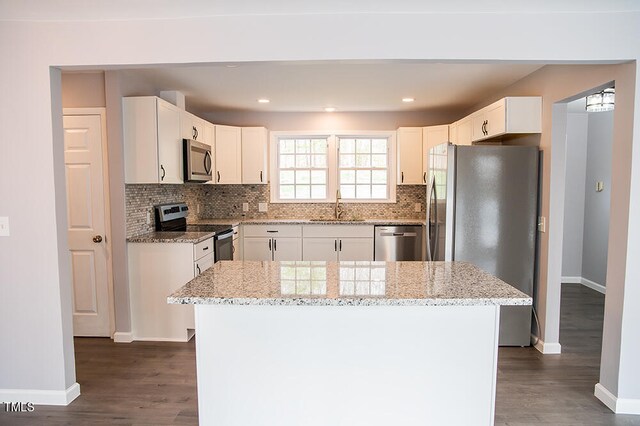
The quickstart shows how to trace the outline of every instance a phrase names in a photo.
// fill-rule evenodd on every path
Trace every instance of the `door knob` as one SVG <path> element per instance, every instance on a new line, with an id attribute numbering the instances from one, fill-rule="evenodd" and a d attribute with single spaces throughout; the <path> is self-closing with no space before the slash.
<path id="1" fill-rule="evenodd" d="M 103 238 L 101 237 L 103 236 L 97 235 L 93 237 L 93 242 L 98 243 L 102 242 Z"/>

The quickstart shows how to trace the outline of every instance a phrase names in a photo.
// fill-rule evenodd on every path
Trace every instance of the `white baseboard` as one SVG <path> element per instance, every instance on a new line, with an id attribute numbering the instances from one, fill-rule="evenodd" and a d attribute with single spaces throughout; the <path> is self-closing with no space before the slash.
<path id="1" fill-rule="evenodd" d="M 587 279 L 582 277 L 566 276 L 561 277 L 561 283 L 572 284 L 581 284 L 587 287 L 604 294 L 606 293 L 606 287 L 593 281 Z"/>
<path id="2" fill-rule="evenodd" d="M 537 338 L 536 336 L 532 335 L 533 340 L 538 339 L 534 346 L 538 351 L 545 355 L 552 354 L 561 354 L 561 347 L 560 343 L 546 343 L 541 339 Z"/>
<path id="3" fill-rule="evenodd" d="M 617 414 L 625 414 L 640 415 L 640 399 L 629 399 L 619 398 L 614 395 L 601 384 L 597 383 L 595 387 L 594 395 L 610 409 Z"/>
<path id="4" fill-rule="evenodd" d="M 113 339 L 115 343 L 131 343 L 133 340 L 133 336 L 131 332 L 115 332 L 113 336 Z"/>
<path id="5" fill-rule="evenodd" d="M 0 401 L 5 402 L 30 402 L 36 405 L 53 405 L 64 406 L 68 405 L 80 395 L 80 387 L 78 383 L 75 383 L 65 390 L 61 390 L 57 391 L 53 390 L 14 389 L 0 389 Z"/>

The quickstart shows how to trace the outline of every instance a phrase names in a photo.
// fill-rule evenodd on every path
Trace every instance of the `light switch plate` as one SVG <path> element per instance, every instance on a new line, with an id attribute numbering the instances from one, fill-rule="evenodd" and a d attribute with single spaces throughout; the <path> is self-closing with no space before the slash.
<path id="1" fill-rule="evenodd" d="M 258 206 L 259 212 L 267 212 L 268 209 L 267 204 L 268 203 L 259 203 Z"/>
<path id="2" fill-rule="evenodd" d="M 148 212 L 146 214 L 146 223 L 148 226 L 151 222 L 151 214 L 152 213 Z"/>
<path id="3" fill-rule="evenodd" d="M 414 211 L 416 212 L 420 212 L 422 210 L 422 206 L 421 203 L 415 203 L 414 206 Z"/>
<path id="4" fill-rule="evenodd" d="M 8 217 L 0 217 L 0 236 L 10 236 L 9 219 Z"/>
<path id="5" fill-rule="evenodd" d="M 248 212 L 249 210 L 249 204 L 247 203 L 242 203 L 242 211 L 244 212 Z"/>

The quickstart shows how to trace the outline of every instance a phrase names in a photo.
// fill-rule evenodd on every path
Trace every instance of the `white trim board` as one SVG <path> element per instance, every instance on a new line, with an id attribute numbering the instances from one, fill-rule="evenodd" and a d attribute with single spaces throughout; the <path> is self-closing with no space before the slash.
<path id="1" fill-rule="evenodd" d="M 599 293 L 606 294 L 606 288 L 605 286 L 595 282 L 582 277 L 572 276 L 563 276 L 561 279 L 563 284 L 581 284 L 587 287 L 599 292 Z"/>
<path id="2" fill-rule="evenodd" d="M 631 399 L 619 398 L 614 395 L 599 382 L 595 386 L 594 395 L 610 409 L 617 414 L 625 414 L 640 415 L 640 399 Z"/>
<path id="3" fill-rule="evenodd" d="M 49 405 L 64 406 L 68 405 L 80 395 L 80 385 L 75 383 L 65 390 L 45 390 L 23 389 L 0 389 L 0 401 L 7 402 L 30 402 L 36 405 Z"/>
<path id="4" fill-rule="evenodd" d="M 543 340 L 532 334 L 532 341 L 538 340 L 534 345 L 537 350 L 543 354 L 547 355 L 556 354 L 561 354 L 561 343 L 545 343 Z"/>
<path id="5" fill-rule="evenodd" d="M 113 335 L 113 339 L 115 343 L 131 343 L 133 340 L 133 336 L 131 332 L 115 332 Z"/>

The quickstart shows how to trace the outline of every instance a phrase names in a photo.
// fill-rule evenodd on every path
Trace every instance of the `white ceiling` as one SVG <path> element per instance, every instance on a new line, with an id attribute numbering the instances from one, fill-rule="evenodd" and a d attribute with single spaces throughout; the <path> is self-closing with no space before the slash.
<path id="1" fill-rule="evenodd" d="M 126 71 L 151 82 L 164 90 L 177 90 L 185 93 L 188 109 L 199 112 L 209 112 L 232 110 L 279 112 L 308 112 L 323 111 L 325 107 L 334 107 L 339 111 L 425 111 L 435 109 L 463 111 L 491 96 L 493 92 L 508 86 L 541 67 L 543 64 L 481 64 L 410 62 L 392 61 L 360 62 L 301 62 L 224 64 L 137 69 Z M 414 103 L 402 103 L 403 96 L 416 98 Z M 267 104 L 257 103 L 258 98 L 268 98 L 271 102 Z"/>

